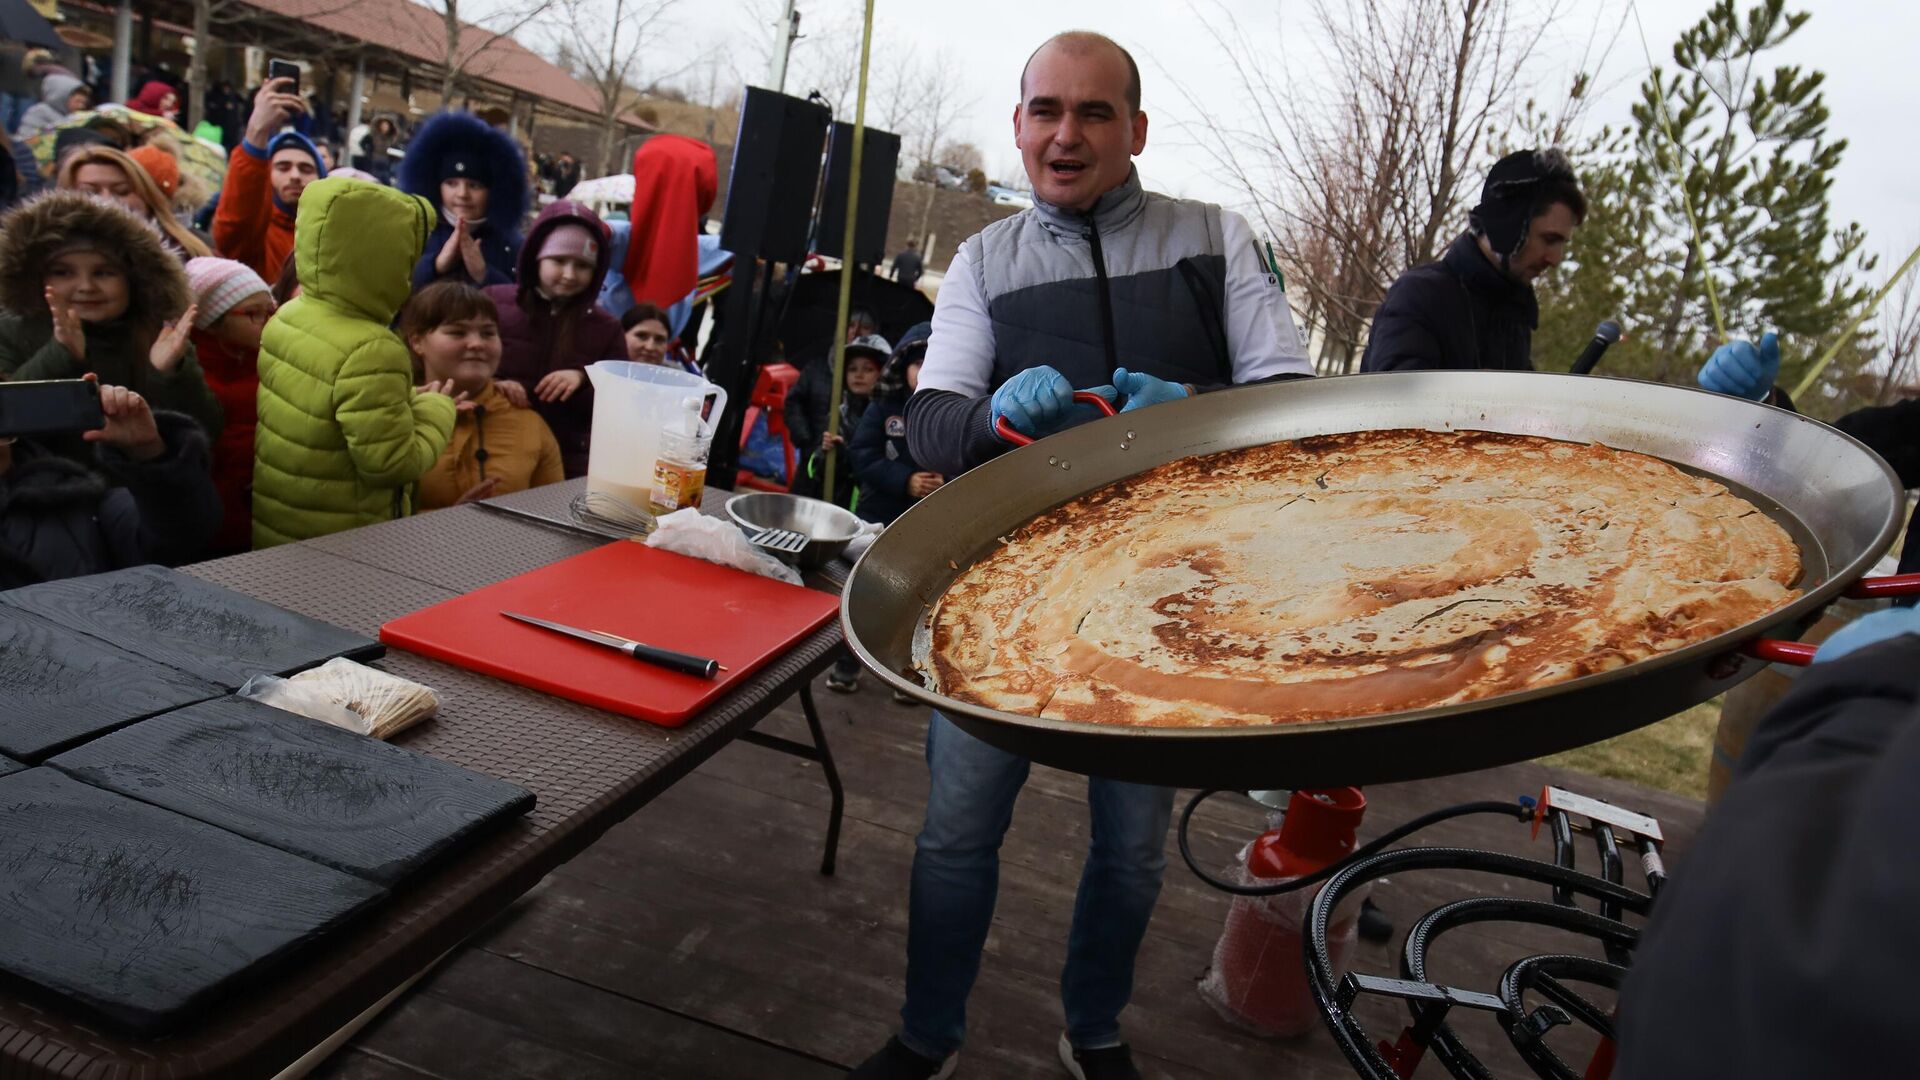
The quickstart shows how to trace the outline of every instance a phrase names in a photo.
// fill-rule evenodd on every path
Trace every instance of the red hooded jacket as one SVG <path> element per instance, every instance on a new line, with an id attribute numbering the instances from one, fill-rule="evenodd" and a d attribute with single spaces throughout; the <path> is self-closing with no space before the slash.
<path id="1" fill-rule="evenodd" d="M 595 303 L 610 266 L 609 229 L 585 204 L 563 199 L 549 205 L 537 218 L 527 234 L 517 262 L 518 284 L 489 286 L 485 291 L 498 307 L 503 358 L 496 378 L 518 381 L 527 391 L 533 407 L 548 423 L 560 445 L 567 478 L 585 475 L 592 418 L 592 386 L 588 382 L 567 401 L 547 403 L 532 397 L 535 386 L 550 371 L 580 369 L 600 360 L 626 360 L 624 334 L 618 321 Z M 562 224 L 581 224 L 600 238 L 595 257 L 595 275 L 581 295 L 556 304 L 539 292 L 539 252 L 549 233 Z"/>
<path id="2" fill-rule="evenodd" d="M 717 163 L 711 145 L 681 135 L 663 134 L 646 139 L 635 152 L 633 163 L 635 189 L 630 211 L 631 229 L 622 272 L 636 302 L 650 302 L 667 309 L 688 295 L 698 281 L 698 253 L 695 241 L 701 232 L 703 218 L 715 201 L 717 189 Z"/>

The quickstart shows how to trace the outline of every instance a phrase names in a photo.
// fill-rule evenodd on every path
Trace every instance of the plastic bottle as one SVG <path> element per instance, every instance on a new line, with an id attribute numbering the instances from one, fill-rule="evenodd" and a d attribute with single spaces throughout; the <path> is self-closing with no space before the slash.
<path id="1" fill-rule="evenodd" d="M 1306 981 L 1303 927 L 1319 885 L 1311 885 L 1293 892 L 1267 897 L 1235 897 L 1210 969 L 1199 986 L 1200 992 L 1224 1019 L 1253 1033 L 1270 1037 L 1296 1037 L 1318 1026 L 1321 1018 Z M 1314 872 L 1341 860 L 1353 851 L 1366 803 L 1360 788 L 1340 788 L 1294 791 L 1280 827 L 1264 833 L 1244 849 L 1235 872 L 1242 884 L 1276 884 Z M 1355 936 L 1359 905 L 1369 889 L 1361 888 L 1345 896 L 1328 928 L 1328 945 L 1336 975 L 1344 968 L 1344 957 Z"/>
<path id="2" fill-rule="evenodd" d="M 697 409 L 685 409 L 661 432 L 658 439 L 649 506 L 655 514 L 663 514 L 685 507 L 698 505 L 702 494 L 713 427 L 701 417 Z M 698 399 L 689 399 L 697 407 Z"/>

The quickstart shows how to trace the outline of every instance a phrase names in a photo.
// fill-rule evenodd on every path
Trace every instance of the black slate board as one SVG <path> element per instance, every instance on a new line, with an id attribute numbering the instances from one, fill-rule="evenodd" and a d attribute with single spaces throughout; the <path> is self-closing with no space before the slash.
<path id="1" fill-rule="evenodd" d="M 137 723 L 54 758 L 48 763 L 82 782 L 173 810 L 276 848 L 387 885 L 393 885 L 465 839 L 529 811 L 535 799 L 526 790 L 437 759 L 237 697 L 226 696 Z"/>
<path id="2" fill-rule="evenodd" d="M 0 606 L 0 753 L 30 762 L 87 738 L 153 714 L 220 695 L 221 687 L 135 656 L 96 639 L 19 610 Z"/>
<path id="3" fill-rule="evenodd" d="M 0 777 L 19 770 L 25 767 L 20 763 L 5 757 L 0 757 Z"/>
<path id="4" fill-rule="evenodd" d="M 233 690 L 255 674 L 288 675 L 341 655 L 364 660 L 385 654 L 378 642 L 208 582 L 158 566 L 142 566 L 108 573 L 67 579 L 0 592 L 0 602 L 40 615 L 58 624 L 91 635 L 146 658 Z"/>
<path id="5" fill-rule="evenodd" d="M 86 1007 L 136 1035 L 152 1036 L 177 1028 L 241 978 L 327 932 L 386 893 L 378 886 L 150 805 L 80 783 L 43 766 L 0 777 L 0 896 L 5 896 L 6 917 L 0 920 L 0 970 Z"/>

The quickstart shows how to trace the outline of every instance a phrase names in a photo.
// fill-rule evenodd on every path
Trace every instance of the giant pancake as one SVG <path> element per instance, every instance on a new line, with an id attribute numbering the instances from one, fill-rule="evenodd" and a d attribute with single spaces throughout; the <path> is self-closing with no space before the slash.
<path id="1" fill-rule="evenodd" d="M 1105 725 L 1218 726 L 1299 722 L 1427 708 L 1544 686 L 1674 650 L 1745 624 L 1797 597 L 1800 551 L 1779 524 L 1727 488 L 1644 455 L 1523 435 L 1389 430 L 1309 438 L 1183 459 L 1103 487 L 1039 516 L 961 574 L 932 609 L 926 673 L 937 691 L 955 699 L 1017 713 Z"/>

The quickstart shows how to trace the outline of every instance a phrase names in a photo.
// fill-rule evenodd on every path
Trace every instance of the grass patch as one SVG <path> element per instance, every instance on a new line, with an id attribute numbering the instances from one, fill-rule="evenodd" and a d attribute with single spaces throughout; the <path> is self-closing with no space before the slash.
<path id="1" fill-rule="evenodd" d="M 1541 763 L 1614 779 L 1626 780 L 1693 798 L 1705 798 L 1709 760 L 1720 713 L 1719 697 L 1653 724 L 1605 741 L 1542 758 Z"/>

